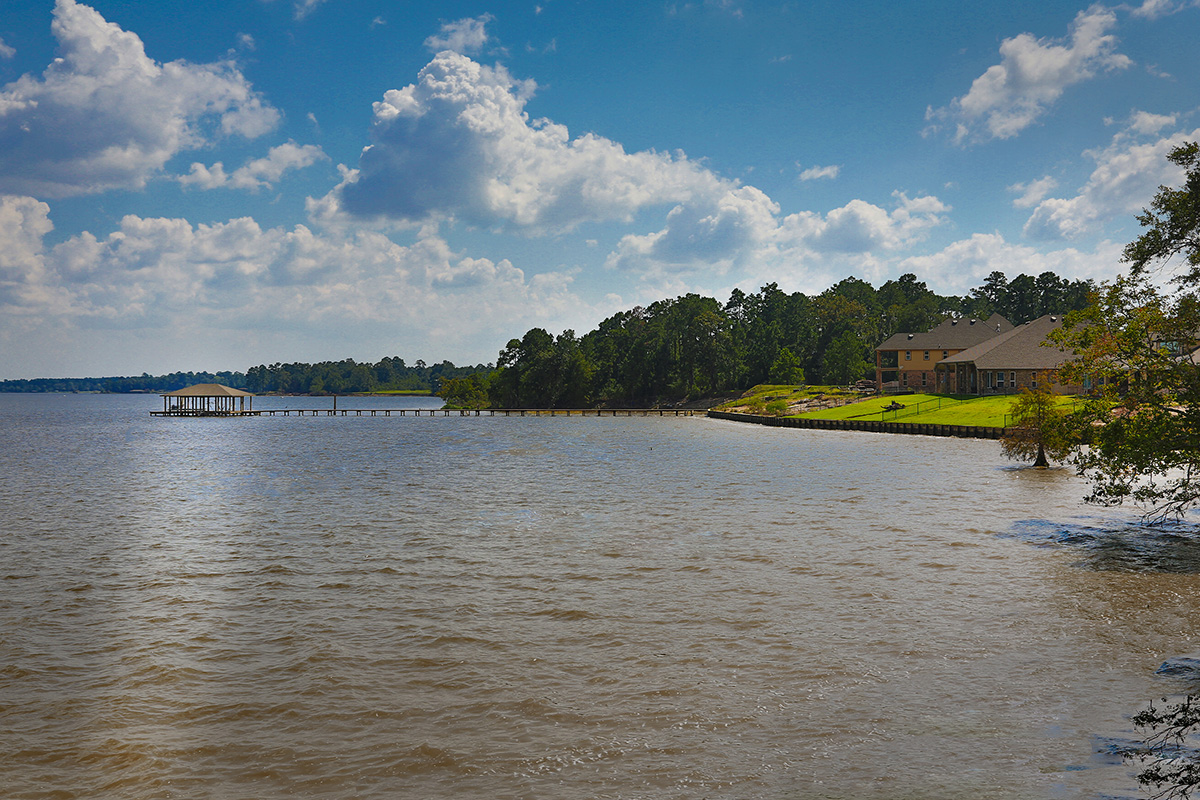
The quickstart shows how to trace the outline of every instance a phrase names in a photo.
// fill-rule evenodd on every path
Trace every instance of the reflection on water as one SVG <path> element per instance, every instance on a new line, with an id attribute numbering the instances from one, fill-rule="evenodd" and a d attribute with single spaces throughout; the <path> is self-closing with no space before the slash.
<path id="1" fill-rule="evenodd" d="M 226 420 L 151 419 L 157 397 L 0 396 L 0 770 L 6 798 L 508 798 L 805 798 L 953 800 L 1137 796 L 1135 785 L 1109 744 L 1131 738 L 1127 717 L 1162 690 L 1154 671 L 1168 657 L 1191 653 L 1200 621 L 1200 575 L 1187 571 L 1080 568 L 1073 547 L 1033 547 L 1067 532 L 1136 528 L 1122 513 L 1091 512 L 1079 503 L 1083 488 L 1068 472 L 1009 469 L 994 442 L 767 428 L 696 418 L 285 417 Z"/>

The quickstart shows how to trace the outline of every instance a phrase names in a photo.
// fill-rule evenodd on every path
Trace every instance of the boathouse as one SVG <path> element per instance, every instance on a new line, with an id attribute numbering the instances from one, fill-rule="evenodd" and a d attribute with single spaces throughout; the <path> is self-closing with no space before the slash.
<path id="1" fill-rule="evenodd" d="M 227 416 L 254 415 L 251 393 L 219 384 L 199 384 L 161 395 L 165 401 L 162 412 L 151 412 L 152 415 L 167 416 Z"/>

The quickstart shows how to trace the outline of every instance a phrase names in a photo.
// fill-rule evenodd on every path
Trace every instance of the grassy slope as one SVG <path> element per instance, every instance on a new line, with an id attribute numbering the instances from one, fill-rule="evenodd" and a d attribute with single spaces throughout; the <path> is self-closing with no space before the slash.
<path id="1" fill-rule="evenodd" d="M 883 419 L 896 422 L 979 426 L 986 427 L 1003 427 L 1015 395 L 1001 396 L 974 397 L 957 402 L 945 402 L 939 410 L 933 407 L 937 404 L 928 402 L 938 398 L 933 395 L 902 395 L 894 397 L 872 398 L 863 402 L 824 411 L 801 415 L 805 417 L 829 419 L 851 419 L 876 420 Z M 898 414 L 889 413 L 881 418 L 881 409 L 894 400 L 903 404 L 908 408 Z M 911 410 L 919 403 L 929 403 L 928 410 L 915 414 L 906 412 Z M 1069 397 L 1060 397 L 1059 404 L 1070 406 L 1075 398 Z M 953 399 L 946 395 L 943 399 Z"/>
<path id="2" fill-rule="evenodd" d="M 898 402 L 908 407 L 914 406 L 918 403 L 937 399 L 935 395 L 917 394 L 898 396 L 873 396 L 861 401 L 838 407 L 810 413 L 798 415 L 806 418 L 827 419 L 878 419 L 883 408 L 894 401 Z"/>
<path id="3" fill-rule="evenodd" d="M 851 394 L 838 387 L 822 386 L 808 386 L 758 384 L 747 391 L 741 398 L 724 403 L 716 407 L 719 410 L 726 410 L 744 406 L 756 400 L 763 403 L 779 400 L 794 402 L 819 395 L 834 396 Z"/>

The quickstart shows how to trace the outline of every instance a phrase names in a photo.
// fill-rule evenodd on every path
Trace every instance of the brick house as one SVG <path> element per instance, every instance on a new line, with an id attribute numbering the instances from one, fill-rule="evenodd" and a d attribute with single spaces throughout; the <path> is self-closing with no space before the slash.
<path id="1" fill-rule="evenodd" d="M 1042 346 L 1048 334 L 1062 324 L 1062 315 L 1047 315 L 1012 329 L 942 360 L 936 367 L 936 384 L 938 393 L 987 395 L 1015 393 L 1025 388 L 1048 388 L 1058 393 L 1079 394 L 1087 387 L 1061 385 L 1056 380 L 1058 368 L 1072 356 L 1058 347 Z"/>
<path id="2" fill-rule="evenodd" d="M 886 383 L 894 383 L 896 388 L 933 391 L 936 387 L 936 366 L 944 360 L 1013 329 L 1012 324 L 1002 316 L 995 314 L 985 321 L 965 318 L 947 319 L 926 333 L 898 333 L 890 337 L 876 349 L 876 385 L 882 389 Z"/>

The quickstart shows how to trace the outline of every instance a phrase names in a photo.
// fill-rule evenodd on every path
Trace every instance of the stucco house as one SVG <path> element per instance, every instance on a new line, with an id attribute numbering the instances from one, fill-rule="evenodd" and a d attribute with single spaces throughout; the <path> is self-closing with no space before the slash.
<path id="1" fill-rule="evenodd" d="M 1014 326 L 1001 315 L 995 314 L 986 320 L 962 318 L 947 319 L 926 333 L 898 333 L 890 337 L 876 349 L 876 385 L 881 388 L 887 383 L 893 383 L 896 388 L 932 391 L 936 388 L 936 368 L 939 363 L 959 353 L 1012 330 Z"/>

